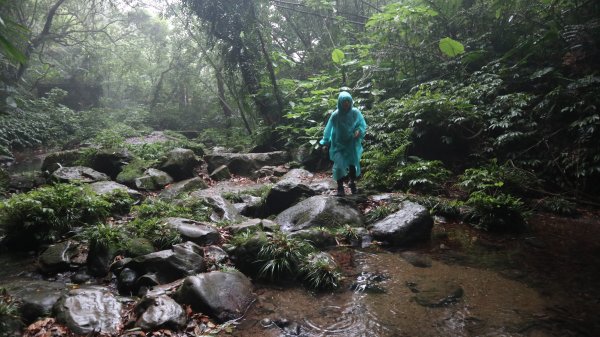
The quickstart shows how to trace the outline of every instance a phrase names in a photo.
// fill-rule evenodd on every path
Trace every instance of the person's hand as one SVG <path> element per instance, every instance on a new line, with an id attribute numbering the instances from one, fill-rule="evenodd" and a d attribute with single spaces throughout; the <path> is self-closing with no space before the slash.
<path id="1" fill-rule="evenodd" d="M 360 131 L 358 130 L 357 129 L 354 133 L 354 139 L 356 139 L 360 137 Z"/>

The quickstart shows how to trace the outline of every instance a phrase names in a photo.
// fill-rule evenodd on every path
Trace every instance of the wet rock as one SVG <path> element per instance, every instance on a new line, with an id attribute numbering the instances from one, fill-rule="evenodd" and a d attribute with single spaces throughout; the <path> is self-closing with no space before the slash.
<path id="1" fill-rule="evenodd" d="M 209 186 L 200 177 L 196 177 L 190 179 L 184 180 L 170 185 L 162 191 L 158 196 L 162 199 L 171 200 L 176 198 L 183 194 L 196 190 L 207 188 Z"/>
<path id="2" fill-rule="evenodd" d="M 71 281 L 76 284 L 82 284 L 88 282 L 91 278 L 91 277 L 88 272 L 87 269 L 83 268 L 76 273 L 71 276 Z"/>
<path id="3" fill-rule="evenodd" d="M 281 230 L 285 232 L 292 232 L 313 227 L 318 227 L 335 228 L 344 225 L 348 225 L 352 227 L 363 227 L 364 224 L 361 213 L 356 209 L 354 205 L 341 198 L 325 196 L 314 196 L 304 200 L 280 213 L 276 218 L 275 222 L 281 225 Z"/>
<path id="4" fill-rule="evenodd" d="M 270 176 L 281 177 L 285 175 L 288 171 L 285 167 L 279 166 L 264 166 L 257 171 L 256 175 L 259 177 L 266 177 Z"/>
<path id="5" fill-rule="evenodd" d="M 248 219 L 238 224 L 230 225 L 226 227 L 225 227 L 232 235 L 236 235 L 243 232 L 253 232 L 262 230 L 262 220 L 260 219 Z"/>
<path id="6" fill-rule="evenodd" d="M 139 277 L 138 273 L 134 270 L 129 268 L 123 268 L 118 275 L 117 282 L 118 280 L 118 290 L 120 294 L 125 295 L 132 295 L 134 290 L 136 289 L 136 281 Z"/>
<path id="7" fill-rule="evenodd" d="M 373 238 L 377 240 L 387 242 L 396 246 L 404 246 L 420 242 L 429 240 L 433 225 L 433 220 L 426 208 L 418 204 L 408 201 L 404 201 L 400 206 L 399 211 L 390 215 L 382 220 L 376 222 L 370 229 Z"/>
<path id="8" fill-rule="evenodd" d="M 241 317 L 255 298 L 252 292 L 252 285 L 249 279 L 241 273 L 237 272 L 228 272 L 216 271 L 187 277 L 175 297 L 179 303 L 190 304 L 194 310 L 207 313 L 214 317 L 221 322 Z"/>
<path id="9" fill-rule="evenodd" d="M 263 232 L 256 232 L 250 238 L 235 246 L 229 246 L 228 251 L 232 257 L 236 267 L 245 274 L 253 277 L 258 275 L 261 264 L 257 262 L 258 255 L 261 249 L 266 242 L 267 234 Z"/>
<path id="10" fill-rule="evenodd" d="M 451 284 L 447 284 L 441 283 L 430 285 L 427 287 L 422 287 L 415 283 L 410 283 L 411 285 L 410 290 L 417 294 L 412 299 L 421 306 L 433 308 L 440 307 L 444 307 L 456 303 L 461 300 L 464 294 L 464 290 L 459 286 Z"/>
<path id="11" fill-rule="evenodd" d="M 83 156 L 83 150 L 69 150 L 65 151 L 61 151 L 48 154 L 44 159 L 41 169 L 42 172 L 48 171 L 50 173 L 55 171 L 61 167 L 66 167 L 75 165 Z"/>
<path id="12" fill-rule="evenodd" d="M 58 182 L 67 183 L 90 183 L 100 181 L 107 181 L 111 179 L 105 174 L 94 170 L 88 167 L 78 166 L 72 167 L 62 167 L 58 169 L 52 173 L 52 179 Z"/>
<path id="13" fill-rule="evenodd" d="M 249 217 L 261 217 L 266 214 L 265 209 L 265 204 L 263 198 L 250 195 L 244 195 L 239 195 L 242 202 L 233 204 L 238 211 L 241 215 Z"/>
<path id="14" fill-rule="evenodd" d="M 432 266 L 432 260 L 427 256 L 413 252 L 404 252 L 400 254 L 402 258 L 411 264 L 416 267 L 424 268 L 428 268 Z"/>
<path id="15" fill-rule="evenodd" d="M 122 190 L 128 193 L 130 197 L 131 197 L 135 200 L 141 200 L 143 195 L 139 192 L 119 183 L 111 181 L 99 181 L 101 182 L 96 182 L 89 185 L 92 190 L 99 195 L 103 195 L 110 194 L 118 190 Z"/>
<path id="16" fill-rule="evenodd" d="M 335 236 L 331 232 L 316 228 L 311 228 L 309 229 L 301 230 L 290 233 L 290 237 L 306 240 L 318 248 L 326 248 L 336 246 L 337 242 Z"/>
<path id="17" fill-rule="evenodd" d="M 167 173 L 153 168 L 149 168 L 144 172 L 144 176 L 135 179 L 135 184 L 136 188 L 144 190 L 158 190 L 173 182 L 173 178 Z"/>
<path id="18" fill-rule="evenodd" d="M 163 295 L 155 298 L 149 297 L 145 297 L 135 308 L 136 315 L 139 317 L 135 325 L 145 331 L 151 331 L 160 328 L 166 328 L 176 330 L 183 328 L 186 323 L 187 319 L 185 312 L 181 306 L 168 296 Z"/>
<path id="19" fill-rule="evenodd" d="M 66 241 L 64 242 L 49 246 L 40 256 L 39 261 L 38 259 L 40 270 L 44 273 L 50 274 L 70 270 L 71 258 L 79 252 L 77 251 L 78 243 L 71 241 Z"/>
<path id="20" fill-rule="evenodd" d="M 99 277 L 103 277 L 107 275 L 109 271 L 112 262 L 114 258 L 117 254 L 119 250 L 117 244 L 112 244 L 107 246 L 99 244 L 92 244 L 89 248 L 89 252 L 87 258 L 87 266 L 89 273 L 93 276 Z"/>
<path id="21" fill-rule="evenodd" d="M 204 256 L 205 260 L 209 260 L 217 264 L 222 264 L 226 263 L 229 259 L 229 257 L 228 253 L 218 246 L 209 246 L 204 248 Z"/>
<path id="22" fill-rule="evenodd" d="M 315 195 L 315 192 L 305 183 L 303 179 L 308 179 L 312 177 L 311 173 L 305 170 L 299 169 L 294 169 L 287 173 L 269 192 L 266 199 L 266 204 L 268 209 L 266 215 L 276 214 L 288 208 L 303 199 Z"/>
<path id="23" fill-rule="evenodd" d="M 257 153 L 248 153 L 244 154 L 236 153 L 214 153 L 210 155 L 206 155 L 204 158 L 208 165 L 209 172 L 213 171 L 217 168 L 223 165 L 227 166 L 232 174 L 248 177 L 255 177 L 259 169 L 265 166 L 277 166 L 286 163 L 288 159 L 288 154 L 284 151 L 275 151 L 277 152 Z"/>
<path id="24" fill-rule="evenodd" d="M 164 250 L 141 256 L 132 259 L 123 265 L 123 269 L 119 275 L 119 280 L 121 280 L 121 275 L 127 268 L 133 272 L 128 272 L 132 278 L 134 274 L 139 276 L 134 283 L 133 287 L 129 288 L 124 284 L 119 284 L 119 288 L 122 293 L 137 293 L 138 289 L 143 285 L 147 286 L 149 284 L 140 284 L 139 281 L 142 280 L 142 276 L 146 276 L 146 281 L 151 281 L 160 284 L 169 283 L 184 277 L 205 271 L 204 254 L 203 248 L 192 242 L 189 241 L 181 244 L 174 245 L 172 250 Z M 129 282 L 129 276 L 125 281 Z"/>
<path id="25" fill-rule="evenodd" d="M 104 334 L 117 334 L 121 321 L 121 305 L 113 295 L 106 289 L 99 287 L 90 287 L 70 290 L 66 295 L 63 295 L 53 308 L 58 322 L 62 323 L 67 325 L 72 332 L 79 334 L 87 334 L 96 332 L 100 332 Z"/>
<path id="26" fill-rule="evenodd" d="M 275 320 L 274 319 L 273 324 L 274 324 L 281 329 L 282 329 L 286 336 L 296 336 L 300 335 L 301 329 L 301 325 L 295 321 L 291 321 L 287 319 L 283 318 L 280 318 Z"/>
<path id="27" fill-rule="evenodd" d="M 357 278 L 355 282 L 351 285 L 351 290 L 361 293 L 379 294 L 387 292 L 381 283 L 389 278 L 389 276 L 380 273 L 362 272 Z"/>
<path id="28" fill-rule="evenodd" d="M 177 181 L 178 181 L 194 177 L 195 175 L 194 168 L 201 163 L 200 162 L 193 151 L 189 149 L 175 148 L 167 153 L 165 159 L 158 165 L 159 169 L 167 173 Z"/>
<path id="29" fill-rule="evenodd" d="M 2 285 L 14 299 L 21 303 L 19 310 L 21 317 L 26 324 L 31 323 L 41 317 L 47 317 L 51 315 L 52 309 L 61 296 L 66 292 L 65 284 L 60 282 L 51 282 L 39 280 L 21 279 Z"/>
<path id="30" fill-rule="evenodd" d="M 129 239 L 125 245 L 125 250 L 126 256 L 132 257 L 134 258 L 140 256 L 146 255 L 154 252 L 155 250 L 152 242 L 145 238 L 139 238 L 136 237 Z"/>
<path id="31" fill-rule="evenodd" d="M 199 245 L 208 245 L 218 243 L 220 239 L 220 234 L 216 228 L 210 225 L 188 219 L 171 217 L 164 220 L 167 224 L 169 226 L 177 231 L 185 241 L 191 241 Z"/>
<path id="32" fill-rule="evenodd" d="M 209 174 L 209 177 L 215 181 L 226 180 L 231 178 L 231 174 L 227 166 L 225 165 L 221 165 Z"/>
<path id="33" fill-rule="evenodd" d="M 213 213 L 210 217 L 212 221 L 216 222 L 221 221 L 229 221 L 235 223 L 239 222 L 244 220 L 244 218 L 230 202 L 221 196 L 215 195 L 207 196 L 203 198 L 213 209 Z"/>

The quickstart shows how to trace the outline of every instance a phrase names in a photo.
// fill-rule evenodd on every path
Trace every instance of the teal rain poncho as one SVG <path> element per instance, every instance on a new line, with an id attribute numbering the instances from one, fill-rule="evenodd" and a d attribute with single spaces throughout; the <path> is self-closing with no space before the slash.
<path id="1" fill-rule="evenodd" d="M 351 95 L 347 92 L 341 92 L 338 98 L 337 109 L 331 115 L 325 128 L 323 138 L 320 142 L 320 145 L 329 146 L 329 157 L 334 162 L 333 169 L 333 177 L 336 181 L 341 179 L 348 175 L 350 166 L 356 167 L 356 176 L 360 176 L 360 159 L 363 151 L 362 142 L 365 135 L 367 125 L 361 111 L 353 107 L 353 101 Z M 344 110 L 342 104 L 345 101 L 350 101 L 350 109 Z M 354 138 L 354 132 L 359 130 L 360 134 L 358 138 Z"/>

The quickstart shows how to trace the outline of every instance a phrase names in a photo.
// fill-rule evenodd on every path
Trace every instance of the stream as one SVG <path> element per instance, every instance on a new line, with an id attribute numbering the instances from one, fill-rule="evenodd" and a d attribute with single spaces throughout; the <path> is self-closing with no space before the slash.
<path id="1" fill-rule="evenodd" d="M 346 277 L 362 279 L 366 275 L 382 275 L 373 278 L 377 291 L 346 290 L 330 294 L 315 295 L 301 288 L 283 289 L 263 288 L 259 290 L 259 299 L 238 327 L 236 336 L 252 337 L 256 336 L 275 337 L 296 335 L 309 337 L 324 336 L 368 337 L 418 336 L 531 336 L 530 322 L 541 315 L 550 302 L 535 290 L 522 283 L 505 278 L 496 272 L 456 265 L 448 265 L 434 260 L 429 268 L 414 267 L 397 253 L 385 252 L 374 253 L 356 251 L 352 253 L 356 272 Z M 540 337 L 546 334 L 533 334 Z"/>

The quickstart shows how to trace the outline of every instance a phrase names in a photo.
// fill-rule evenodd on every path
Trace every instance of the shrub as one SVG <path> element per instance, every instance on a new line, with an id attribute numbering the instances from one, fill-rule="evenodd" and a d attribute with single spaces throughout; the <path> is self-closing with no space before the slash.
<path id="1" fill-rule="evenodd" d="M 312 253 L 307 258 L 307 260 L 300 269 L 304 283 L 310 288 L 314 290 L 333 290 L 339 288 L 341 282 L 342 276 L 336 264 L 329 255 L 318 253 Z"/>
<path id="2" fill-rule="evenodd" d="M 308 241 L 292 238 L 281 232 L 274 232 L 266 241 L 258 253 L 258 262 L 262 265 L 260 269 L 259 276 L 273 281 L 276 280 L 293 278 L 298 274 L 301 263 L 315 249 Z"/>
<path id="3" fill-rule="evenodd" d="M 493 195 L 487 194 L 481 191 L 477 191 L 472 193 L 466 203 L 471 208 L 467 216 L 468 220 L 476 227 L 485 230 L 500 232 L 519 230 L 523 228 L 526 211 L 523 202 L 519 199 L 507 194 L 501 194 Z"/>
<path id="4" fill-rule="evenodd" d="M 554 213 L 558 215 L 567 216 L 574 216 L 578 214 L 575 203 L 571 202 L 560 197 L 551 197 L 541 200 L 540 205 L 543 210 Z"/>
<path id="5" fill-rule="evenodd" d="M 101 223 L 96 225 L 87 227 L 82 233 L 81 237 L 87 240 L 92 245 L 97 246 L 101 246 L 107 248 L 111 246 L 117 245 L 122 242 L 126 235 L 122 227 L 114 226 L 110 224 L 105 223 Z"/>
<path id="6" fill-rule="evenodd" d="M 133 236 L 149 240 L 156 249 L 167 249 L 173 247 L 171 246 L 182 241 L 180 235 L 177 230 L 167 225 L 167 224 L 162 218 L 154 218 L 142 219 L 138 218 L 130 222 L 126 225 L 127 230 L 132 233 Z"/>
<path id="7" fill-rule="evenodd" d="M 429 209 L 432 215 L 436 215 L 445 216 L 451 218 L 459 218 L 461 214 L 461 208 L 464 204 L 464 202 L 457 200 L 449 200 L 437 197 L 431 196 L 427 196 L 425 197 L 411 197 L 411 199 Z"/>
<path id="8" fill-rule="evenodd" d="M 398 168 L 392 175 L 392 176 L 395 181 L 394 187 L 399 187 L 411 191 L 416 191 L 426 193 L 438 193 L 441 191 L 442 185 L 450 176 L 451 172 L 445 169 L 441 161 L 420 161 L 407 164 Z"/>
<path id="9" fill-rule="evenodd" d="M 29 248 L 34 244 L 53 242 L 68 232 L 71 228 L 97 222 L 110 215 L 112 206 L 106 197 L 97 195 L 86 186 L 79 186 L 67 184 L 58 184 L 53 186 L 43 187 L 26 193 L 14 195 L 9 199 L 0 203 L 0 227 L 4 228 L 6 235 L 6 240 L 10 243 L 21 243 Z"/>
<path id="10" fill-rule="evenodd" d="M 534 174 L 508 164 L 502 165 L 498 165 L 497 160 L 492 160 L 489 164 L 483 167 L 467 169 L 461 176 L 459 186 L 467 192 L 480 191 L 486 191 L 490 192 L 499 191 L 504 191 L 508 193 L 523 193 L 538 185 L 538 180 Z"/>

